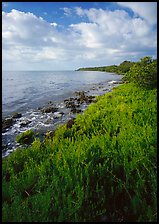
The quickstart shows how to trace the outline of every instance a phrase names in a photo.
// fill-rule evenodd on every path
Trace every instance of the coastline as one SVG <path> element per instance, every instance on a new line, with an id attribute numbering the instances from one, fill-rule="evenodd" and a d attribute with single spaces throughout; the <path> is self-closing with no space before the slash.
<path id="1" fill-rule="evenodd" d="M 21 221 L 68 221 L 68 215 L 72 214 L 69 219 L 71 221 L 101 221 L 103 220 L 112 222 L 117 221 L 134 221 L 149 220 L 147 211 L 151 209 L 152 216 L 151 220 L 156 221 L 156 177 L 157 173 L 156 166 L 156 149 L 157 145 L 156 126 L 156 89 L 146 90 L 129 83 L 118 86 L 111 91 L 99 97 L 96 103 L 90 105 L 84 113 L 78 115 L 75 121 L 57 128 L 53 136 L 47 136 L 43 142 L 38 139 L 35 140 L 32 145 L 25 150 L 18 150 L 10 156 L 3 160 L 3 196 L 5 201 L 3 204 L 3 220 Z M 137 207 L 143 208 L 142 217 L 140 211 L 134 208 L 134 200 L 138 201 Z M 16 218 L 15 211 L 18 207 L 23 212 Z M 45 212 L 45 216 L 39 216 L 39 214 L 43 214 L 44 206 L 49 208 Z M 99 201 L 99 207 L 91 207 L 96 205 Z M 103 209 L 101 213 L 96 213 L 96 211 Z M 68 210 L 66 210 L 66 205 L 69 205 Z M 9 191 L 14 187 L 15 190 Z M 103 208 L 103 199 L 105 203 Z M 14 202 L 10 203 L 13 198 Z"/>
<path id="2" fill-rule="evenodd" d="M 24 113 L 18 118 L 12 119 L 12 116 L 9 116 L 13 121 L 10 127 L 3 131 L 2 136 L 2 157 L 4 158 L 11 154 L 11 153 L 17 149 L 17 147 L 21 147 L 15 140 L 16 136 L 28 130 L 32 130 L 37 133 L 42 141 L 47 132 L 52 132 L 60 125 L 66 123 L 71 119 L 74 119 L 79 113 L 83 113 L 86 108 L 94 101 L 96 96 L 99 96 L 111 91 L 113 88 L 121 83 L 121 76 L 119 76 L 119 80 L 117 81 L 112 80 L 100 82 L 101 83 L 94 84 L 89 87 L 82 89 L 78 92 L 74 92 L 70 97 L 66 98 L 62 101 L 57 103 L 51 101 L 46 105 L 35 110 L 31 110 Z M 54 111 L 55 107 L 58 110 Z M 5 119 L 2 121 L 5 121 L 6 117 Z"/>

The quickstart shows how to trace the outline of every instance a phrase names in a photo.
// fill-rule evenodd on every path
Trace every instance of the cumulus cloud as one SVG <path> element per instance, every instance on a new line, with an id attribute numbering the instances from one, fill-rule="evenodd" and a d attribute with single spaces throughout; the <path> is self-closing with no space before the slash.
<path id="1" fill-rule="evenodd" d="M 88 9 L 84 9 L 77 7 L 71 10 L 65 8 L 65 12 L 69 13 L 73 13 L 77 16 L 87 18 L 86 22 L 71 23 L 68 28 L 64 30 L 57 28 L 61 25 L 53 21 L 50 23 L 30 12 L 26 13 L 13 9 L 10 13 L 2 12 L 2 54 L 3 66 L 5 70 L 12 68 L 16 70 L 22 68 L 27 70 L 29 65 L 31 69 L 47 69 L 52 70 L 74 69 L 85 66 L 96 66 L 121 63 L 124 60 L 131 60 L 138 59 L 145 55 L 156 56 L 157 40 L 157 35 L 151 24 L 143 17 L 132 17 L 124 10 L 116 10 L 112 11 L 92 8 Z M 152 23 L 155 24 L 155 19 Z"/>
<path id="2" fill-rule="evenodd" d="M 46 58 L 56 58 L 53 53 L 49 52 L 47 56 L 46 49 L 51 46 L 54 51 L 61 42 L 61 37 L 56 29 L 57 23 L 49 23 L 45 21 L 42 17 L 37 17 L 30 12 L 26 13 L 14 9 L 9 13 L 2 12 L 2 33 L 3 55 L 3 59 L 6 60 L 14 55 L 13 60 L 18 60 L 24 56 L 28 60 L 32 60 L 37 59 L 40 52 L 45 54 Z"/>
<path id="3" fill-rule="evenodd" d="M 157 22 L 157 2 L 116 2 L 120 5 L 124 7 L 128 7 L 129 8 L 135 13 L 145 19 L 146 19 L 147 22 L 151 24 L 156 24 Z"/>
<path id="4" fill-rule="evenodd" d="M 92 47 L 96 48 L 101 46 L 103 49 L 104 47 L 107 52 L 107 48 L 111 48 L 115 50 L 118 49 L 118 51 L 125 49 L 129 48 L 129 46 L 133 44 L 134 48 L 139 51 L 143 47 L 153 47 L 156 42 L 156 35 L 151 26 L 146 21 L 141 18 L 131 18 L 127 12 L 123 10 L 119 10 L 111 11 L 101 9 L 97 9 L 91 8 L 93 9 L 85 10 L 79 9 L 81 10 L 80 14 L 88 17 L 90 23 L 71 24 L 71 26 L 75 31 L 80 32 L 81 36 L 80 36 L 87 47 Z"/>

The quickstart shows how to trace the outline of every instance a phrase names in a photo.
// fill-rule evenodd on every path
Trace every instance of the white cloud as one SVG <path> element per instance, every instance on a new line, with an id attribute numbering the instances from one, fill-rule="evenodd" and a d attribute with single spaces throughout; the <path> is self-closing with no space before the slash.
<path id="1" fill-rule="evenodd" d="M 116 10 L 112 11 L 92 8 L 88 9 L 83 9 L 76 6 L 74 13 L 78 16 L 86 19 L 87 22 L 73 23 L 69 26 L 67 30 L 57 29 L 61 25 L 54 22 L 50 23 L 41 18 L 36 16 L 32 13 L 25 13 L 13 9 L 10 13 L 2 12 L 2 51 L 3 69 L 31 69 L 55 70 L 74 69 L 85 66 L 96 66 L 120 63 L 124 60 L 131 60 L 138 59 L 145 55 L 155 55 L 157 50 L 157 35 L 153 27 L 146 19 L 138 17 L 131 17 L 125 10 Z M 71 12 L 73 14 L 73 8 Z"/>
<path id="2" fill-rule="evenodd" d="M 84 14 L 84 10 L 80 7 L 75 7 L 76 14 L 79 16 L 83 16 Z"/>
<path id="3" fill-rule="evenodd" d="M 57 25 L 57 23 L 53 22 L 55 23 L 50 23 L 50 25 L 56 27 Z"/>
<path id="4" fill-rule="evenodd" d="M 69 8 L 65 7 L 60 9 L 64 10 L 64 15 L 69 16 L 71 16 L 72 12 L 70 11 L 72 11 L 71 8 Z"/>
<path id="5" fill-rule="evenodd" d="M 133 11 L 138 15 L 145 19 L 146 19 L 147 22 L 151 24 L 156 24 L 157 22 L 157 2 L 116 2 L 120 5 L 124 7 L 128 7 L 129 8 Z"/>

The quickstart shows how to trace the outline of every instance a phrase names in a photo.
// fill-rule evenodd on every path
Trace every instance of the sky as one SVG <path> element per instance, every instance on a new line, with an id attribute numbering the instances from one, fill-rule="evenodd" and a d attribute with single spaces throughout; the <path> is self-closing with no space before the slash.
<path id="1" fill-rule="evenodd" d="M 119 64 L 125 60 L 136 61 L 145 56 L 157 57 L 157 2 L 2 2 L 2 70 L 44 70 L 42 71 L 51 70 L 74 70 L 80 67 L 106 66 L 107 65 Z"/>

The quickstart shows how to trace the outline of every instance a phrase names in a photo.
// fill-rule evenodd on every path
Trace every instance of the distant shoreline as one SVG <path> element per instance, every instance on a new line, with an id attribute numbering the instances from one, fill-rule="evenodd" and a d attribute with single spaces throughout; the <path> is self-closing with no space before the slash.
<path id="1" fill-rule="evenodd" d="M 108 72 L 115 73 L 119 75 L 123 75 L 124 74 L 128 71 L 129 71 L 132 66 L 133 66 L 135 62 L 128 61 L 124 61 L 119 65 L 118 66 L 116 65 L 101 66 L 89 67 L 78 68 L 76 71 L 95 71 Z"/>

